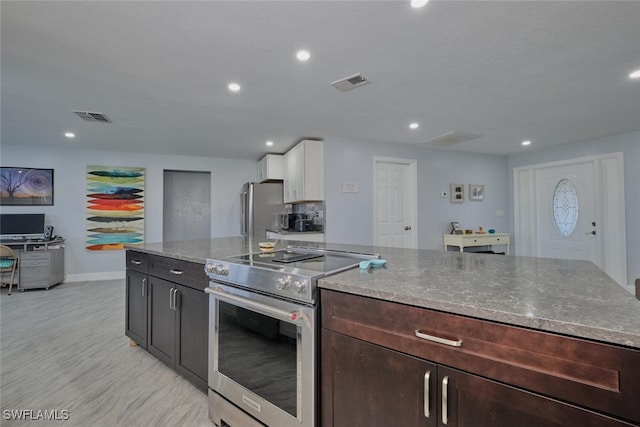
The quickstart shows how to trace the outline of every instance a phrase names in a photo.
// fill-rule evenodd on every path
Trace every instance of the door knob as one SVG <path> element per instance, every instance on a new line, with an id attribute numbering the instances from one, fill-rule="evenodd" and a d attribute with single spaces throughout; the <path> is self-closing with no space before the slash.
<path id="1" fill-rule="evenodd" d="M 405 226 L 404 229 L 406 231 L 411 230 L 411 226 Z"/>
<path id="2" fill-rule="evenodd" d="M 593 231 L 586 233 L 584 234 L 596 235 L 596 231 L 594 229 Z"/>

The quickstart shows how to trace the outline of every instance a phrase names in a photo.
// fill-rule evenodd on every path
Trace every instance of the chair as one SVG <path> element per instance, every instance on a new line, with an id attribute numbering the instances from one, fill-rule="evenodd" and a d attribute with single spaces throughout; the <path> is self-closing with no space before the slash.
<path id="1" fill-rule="evenodd" d="M 0 273 L 4 274 L 5 273 L 11 272 L 11 280 L 9 283 L 9 290 L 8 295 L 11 295 L 15 274 L 18 262 L 18 258 L 15 254 L 13 250 L 7 246 L 0 245 Z"/>

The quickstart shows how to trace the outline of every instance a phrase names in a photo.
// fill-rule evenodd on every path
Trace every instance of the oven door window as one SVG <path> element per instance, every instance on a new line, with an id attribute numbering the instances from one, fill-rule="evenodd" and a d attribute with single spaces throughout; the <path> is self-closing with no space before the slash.
<path id="1" fill-rule="evenodd" d="M 280 408 L 293 416 L 298 418 L 298 395 L 301 364 L 300 331 L 297 325 L 277 319 L 219 300 L 219 324 L 217 348 L 218 358 L 218 372 Z"/>

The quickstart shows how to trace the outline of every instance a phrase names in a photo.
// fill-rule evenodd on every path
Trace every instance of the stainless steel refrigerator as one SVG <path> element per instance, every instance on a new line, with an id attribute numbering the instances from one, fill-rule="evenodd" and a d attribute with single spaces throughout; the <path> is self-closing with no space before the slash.
<path id="1" fill-rule="evenodd" d="M 264 183 L 250 182 L 245 184 L 241 196 L 241 235 L 250 236 L 260 239 L 265 239 L 267 229 L 275 231 L 279 231 L 279 215 L 285 211 L 283 200 L 283 184 L 279 182 L 271 183 Z"/>

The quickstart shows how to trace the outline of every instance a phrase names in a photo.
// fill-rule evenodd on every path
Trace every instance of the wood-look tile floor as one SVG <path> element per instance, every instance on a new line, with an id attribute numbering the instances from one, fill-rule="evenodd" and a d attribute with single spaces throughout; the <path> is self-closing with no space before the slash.
<path id="1" fill-rule="evenodd" d="M 48 426 L 52 425 L 75 426 L 213 426 L 207 415 L 207 396 L 139 347 L 129 347 L 129 340 L 125 335 L 125 286 L 123 280 L 63 283 L 49 290 L 15 291 L 7 297 L 7 289 L 3 287 L 0 297 L 0 426 Z M 67 410 L 68 420 L 51 421 L 6 419 L 10 410 L 32 410 L 33 418 L 41 411 L 57 411 L 61 418 Z"/>

